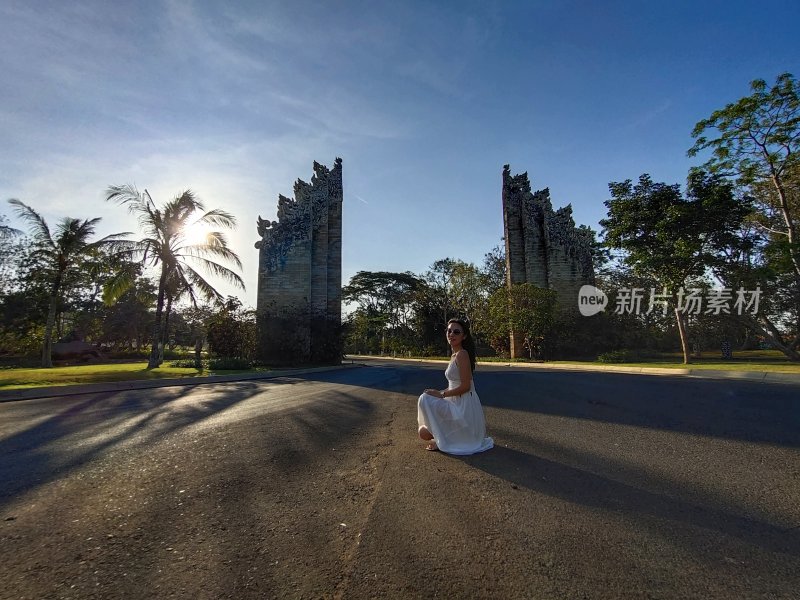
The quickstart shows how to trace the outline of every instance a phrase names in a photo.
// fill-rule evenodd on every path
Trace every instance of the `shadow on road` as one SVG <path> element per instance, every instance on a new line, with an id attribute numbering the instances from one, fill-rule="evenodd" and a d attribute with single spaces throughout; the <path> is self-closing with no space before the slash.
<path id="1" fill-rule="evenodd" d="M 42 417 L 34 425 L 15 432 L 0 440 L 0 508 L 21 494 L 66 476 L 76 468 L 102 456 L 105 452 L 131 444 L 144 448 L 170 434 L 213 417 L 265 391 L 263 382 L 251 381 L 216 385 L 181 386 L 121 392 L 109 392 L 87 395 L 81 400 L 30 401 L 27 407 L 41 406 Z M 295 379 L 271 380 L 272 385 L 290 385 L 301 381 Z M 193 392 L 201 386 L 205 393 L 193 397 Z M 66 404 L 66 408 L 52 410 L 60 402 Z"/>
<path id="2" fill-rule="evenodd" d="M 475 383 L 483 407 L 537 413 L 708 436 L 794 447 L 800 447 L 800 396 L 797 385 L 760 383 L 737 380 L 722 380 L 598 372 L 517 369 L 482 367 L 475 372 Z M 415 398 L 427 387 L 444 387 L 443 365 L 391 364 L 341 372 L 321 373 L 325 378 L 346 377 L 359 385 L 392 392 L 408 394 Z"/>
<path id="3" fill-rule="evenodd" d="M 493 373 L 481 374 L 480 395 L 484 406 L 532 412 L 715 437 L 796 447 L 800 446 L 800 403 L 797 386 L 725 380 L 711 380 L 676 377 L 587 372 L 579 373 Z"/>
<path id="4" fill-rule="evenodd" d="M 388 419 L 390 411 L 377 411 L 371 392 L 344 385 L 313 385 L 296 377 L 273 380 L 164 388 L 89 395 L 5 406 L 0 444 L 0 521 L 9 559 L 0 568 L 0 580 L 9 582 L 8 593 L 20 597 L 76 596 L 147 598 L 188 595 L 188 590 L 200 590 L 201 597 L 315 597 L 303 589 L 333 589 L 340 576 L 337 561 L 343 548 L 354 548 L 356 528 L 340 527 L 342 520 L 351 525 L 371 492 L 369 456 L 375 453 L 374 445 L 364 444 L 364 433 L 378 431 L 376 419 Z M 303 565 L 289 578 L 286 569 L 292 559 Z"/>
<path id="5" fill-rule="evenodd" d="M 773 552 L 781 552 L 800 557 L 800 530 L 781 528 L 756 519 L 748 518 L 718 509 L 695 504 L 670 496 L 645 490 L 577 468 L 507 447 L 496 447 L 490 451 L 473 456 L 453 458 L 517 486 L 573 503 L 600 509 L 627 517 L 637 517 L 637 525 L 662 530 L 671 523 L 674 529 L 681 529 L 682 525 L 689 525 L 695 532 L 712 530 Z"/>

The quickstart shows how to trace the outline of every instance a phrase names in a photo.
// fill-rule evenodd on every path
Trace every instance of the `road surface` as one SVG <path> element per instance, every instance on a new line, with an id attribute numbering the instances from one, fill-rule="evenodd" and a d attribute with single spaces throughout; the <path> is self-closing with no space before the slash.
<path id="1" fill-rule="evenodd" d="M 800 385 L 480 366 L 475 378 L 496 448 L 469 458 L 424 451 L 416 437 L 416 398 L 423 388 L 444 385 L 443 366 L 374 361 L 366 366 L 290 378 L 95 394 L 0 404 L 0 598 L 523 598 L 800 599 Z"/>

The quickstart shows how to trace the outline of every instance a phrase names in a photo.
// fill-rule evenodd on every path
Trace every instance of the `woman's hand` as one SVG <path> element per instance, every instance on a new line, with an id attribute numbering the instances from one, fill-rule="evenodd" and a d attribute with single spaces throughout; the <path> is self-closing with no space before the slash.
<path id="1" fill-rule="evenodd" d="M 424 393 L 432 396 L 440 398 L 444 398 L 444 397 L 443 393 L 439 390 L 431 389 L 425 389 Z"/>

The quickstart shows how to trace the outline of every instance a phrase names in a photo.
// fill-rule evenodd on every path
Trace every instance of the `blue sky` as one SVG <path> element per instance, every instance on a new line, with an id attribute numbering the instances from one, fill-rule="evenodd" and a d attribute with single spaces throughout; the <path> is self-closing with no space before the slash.
<path id="1" fill-rule="evenodd" d="M 16 197 L 35 208 L 52 224 L 62 217 L 101 218 L 100 234 L 137 228 L 126 210 L 103 201 L 108 185 L 133 183 L 161 202 L 192 188 L 208 206 L 226 208 L 240 220 L 231 244 L 243 259 L 247 292 L 236 294 L 255 307 L 257 282 L 256 217 L 276 219 L 278 193 L 291 196 L 295 179 L 310 180 L 314 159 L 331 167 L 336 156 L 343 157 L 344 187 L 343 281 L 359 270 L 424 271 L 437 259 L 451 257 L 477 263 L 502 238 L 501 172 L 507 162 L 513 173 L 528 172 L 534 189 L 549 187 L 555 208 L 571 203 L 576 222 L 599 229 L 610 182 L 636 178 L 645 171 L 658 181 L 683 184 L 689 167 L 699 160 L 687 158 L 693 124 L 749 92 L 749 81 L 760 77 L 771 83 L 783 71 L 800 76 L 800 3 L 793 1 L 586 1 L 473 2 L 349 1 L 223 2 L 171 0 L 61 2 L 5 0 L 0 7 L 0 210 L 18 226 L 6 199 Z"/>

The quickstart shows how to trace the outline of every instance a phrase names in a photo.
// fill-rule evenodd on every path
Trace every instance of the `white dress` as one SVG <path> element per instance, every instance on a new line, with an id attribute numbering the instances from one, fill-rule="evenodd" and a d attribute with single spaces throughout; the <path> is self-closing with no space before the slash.
<path id="1" fill-rule="evenodd" d="M 427 428 L 433 435 L 438 449 L 446 453 L 457 455 L 468 455 L 487 450 L 493 447 L 493 438 L 486 437 L 484 414 L 472 380 L 470 391 L 458 396 L 449 396 L 443 399 L 424 393 L 418 399 L 418 426 Z M 461 385 L 459 369 L 453 358 L 444 372 L 448 382 L 448 389 L 455 389 Z"/>

